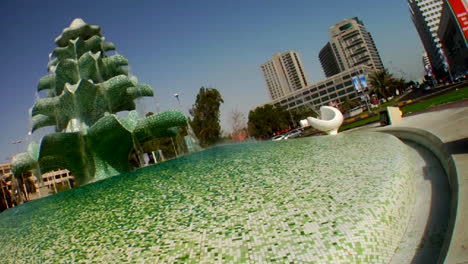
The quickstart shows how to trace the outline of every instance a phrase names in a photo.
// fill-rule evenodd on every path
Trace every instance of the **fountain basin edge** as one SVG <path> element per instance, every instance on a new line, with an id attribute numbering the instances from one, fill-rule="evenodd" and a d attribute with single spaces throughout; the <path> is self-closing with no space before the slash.
<path id="1" fill-rule="evenodd" d="M 93 263 L 98 262 L 115 263 L 131 261 L 205 263 L 220 261 L 227 263 L 309 261 L 325 263 L 388 262 L 404 233 L 411 209 L 414 188 L 405 145 L 395 137 L 381 133 L 361 133 L 300 139 L 288 141 L 255 143 L 218 147 L 104 180 L 56 195 L 28 203 L 0 214 L 0 259 L 17 263 L 42 262 L 46 263 L 67 262 Z M 367 167 L 371 159 L 375 164 Z"/>
<path id="2" fill-rule="evenodd" d="M 467 201 L 468 197 L 468 185 L 459 179 L 468 179 L 468 169 L 466 161 L 452 155 L 450 151 L 442 140 L 434 134 L 426 130 L 410 127 L 385 127 L 372 130 L 393 135 L 401 139 L 414 142 L 422 146 L 432 152 L 441 164 L 448 178 L 451 194 L 451 200 L 449 221 L 440 256 L 437 263 L 457 263 L 466 259 L 462 257 L 467 254 L 463 245 L 468 239 L 468 235 L 465 224 L 468 220 L 466 214 L 459 215 L 459 212 L 468 207 Z"/>

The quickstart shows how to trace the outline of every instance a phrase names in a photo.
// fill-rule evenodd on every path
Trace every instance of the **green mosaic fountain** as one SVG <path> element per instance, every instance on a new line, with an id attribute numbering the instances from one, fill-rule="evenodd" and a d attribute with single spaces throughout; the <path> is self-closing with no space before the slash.
<path id="1" fill-rule="evenodd" d="M 17 155 L 14 159 L 13 166 L 15 174 L 38 168 L 43 172 L 59 168 L 67 168 L 72 172 L 80 185 L 129 171 L 129 153 L 148 140 L 161 137 L 175 136 L 178 126 L 186 126 L 187 121 L 184 115 L 177 111 L 166 111 L 141 120 L 136 112 L 134 100 L 143 96 L 153 96 L 153 91 L 148 85 L 140 84 L 134 76 L 130 77 L 125 67 L 128 63 L 127 59 L 120 55 L 107 56 L 106 52 L 115 50 L 114 44 L 106 41 L 100 33 L 100 26 L 86 24 L 82 19 L 75 19 L 55 41 L 58 46 L 51 55 L 55 58 L 49 62 L 48 68 L 50 73 L 39 80 L 38 91 L 47 91 L 47 97 L 36 101 L 32 109 L 32 132 L 42 127 L 53 126 L 57 132 L 45 136 L 39 144 L 34 143 L 28 148 L 28 152 Z M 114 114 L 123 111 L 130 111 L 126 117 L 120 117 Z"/>
<path id="2" fill-rule="evenodd" d="M 59 47 L 54 56 L 59 60 L 49 64 L 58 74 L 62 54 L 80 54 L 93 62 L 80 74 L 92 75 L 94 65 L 115 65 L 97 75 L 80 79 L 69 73 L 67 78 L 76 78 L 72 85 L 53 74 L 40 80 L 40 89 L 49 87 L 51 97 L 38 102 L 34 108 L 34 129 L 51 124 L 64 131 L 47 136 L 40 145 L 31 145 L 27 153 L 17 159 L 16 169 L 28 168 L 37 160 L 40 166 L 51 167 L 55 164 L 105 177 L 106 173 L 118 175 L 51 196 L 23 204 L 0 214 L 0 261 L 4 263 L 228 263 L 389 263 L 406 229 L 414 198 L 413 167 L 406 144 L 388 134 L 365 132 L 289 140 L 220 146 L 129 172 L 125 166 L 127 160 L 115 154 L 127 153 L 133 142 L 170 134 L 172 127 L 183 124 L 185 120 L 179 113 L 169 112 L 139 121 L 133 111 L 125 118 L 116 117 L 110 110 L 133 108 L 131 100 L 118 101 L 120 97 L 133 98 L 137 95 L 150 95 L 150 90 L 127 77 L 117 65 L 125 65 L 123 57 L 108 59 L 102 53 L 114 46 L 93 38 L 100 35 L 97 27 L 79 23 L 79 27 L 68 28 L 56 41 Z M 104 104 L 77 105 L 61 103 L 86 96 Z M 100 101 L 94 95 L 98 93 L 110 97 L 110 101 Z M 73 150 L 85 147 L 85 158 Z M 63 115 L 46 106 L 55 104 Z M 48 84 L 65 84 L 62 90 Z M 93 165 L 93 169 L 85 169 L 84 163 Z M 64 60 L 75 66 L 76 60 Z M 92 48 L 95 42 L 99 42 L 99 48 Z M 67 163 L 68 157 L 77 163 Z M 108 105 L 103 102 L 117 102 Z"/>

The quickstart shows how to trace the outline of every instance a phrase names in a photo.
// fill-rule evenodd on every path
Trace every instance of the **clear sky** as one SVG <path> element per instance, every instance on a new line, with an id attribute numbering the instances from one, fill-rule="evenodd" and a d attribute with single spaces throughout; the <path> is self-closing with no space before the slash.
<path id="1" fill-rule="evenodd" d="M 184 112 L 191 107 L 201 86 L 213 87 L 219 90 L 225 102 L 221 107 L 221 123 L 224 131 L 230 131 L 230 112 L 236 109 L 247 117 L 249 110 L 268 102 L 269 98 L 259 67 L 275 53 L 293 49 L 299 52 L 309 79 L 314 82 L 325 78 L 318 59 L 318 53 L 329 39 L 327 29 L 341 20 L 357 16 L 362 20 L 373 36 L 385 66 L 398 77 L 403 75 L 409 79 L 419 78 L 423 72 L 421 57 L 423 49 L 411 19 L 405 0 L 339 0 L 317 1 L 240 0 L 232 1 L 208 0 L 190 1 L 175 0 L 165 1 L 157 0 L 139 1 L 117 0 L 108 1 L 82 0 L 73 2 L 60 0 L 49 1 L 1 0 L 0 8 L 0 163 L 8 162 L 8 158 L 19 151 L 24 153 L 30 140 L 38 140 L 46 129 L 41 129 L 32 136 L 27 136 L 30 126 L 29 110 L 37 97 L 36 89 L 38 80 L 47 73 L 48 54 L 55 48 L 54 40 L 73 19 L 79 17 L 89 24 L 99 25 L 104 36 L 116 45 L 118 53 L 129 59 L 131 73 L 137 77 L 140 83 L 147 83 L 154 89 L 156 98 L 141 100 L 138 109 L 145 112 L 150 111 L 174 109 L 179 107 L 173 93 L 179 93 Z M 19 139 L 23 143 L 11 144 Z"/>

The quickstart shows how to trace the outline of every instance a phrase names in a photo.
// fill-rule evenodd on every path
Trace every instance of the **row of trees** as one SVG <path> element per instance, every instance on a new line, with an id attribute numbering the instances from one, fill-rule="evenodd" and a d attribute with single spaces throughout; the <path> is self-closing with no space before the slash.
<path id="1" fill-rule="evenodd" d="M 276 107 L 268 104 L 263 106 L 255 108 L 254 110 L 249 112 L 248 121 L 248 129 L 251 136 L 258 137 L 264 137 L 271 136 L 275 132 L 283 130 L 289 127 L 291 123 L 290 117 L 288 112 L 282 107 L 278 106 Z"/>
<path id="2" fill-rule="evenodd" d="M 316 117 L 317 115 L 316 111 L 314 111 L 312 107 L 303 106 L 289 111 L 281 106 L 273 106 L 268 104 L 263 106 L 255 108 L 255 109 L 249 112 L 248 121 L 248 130 L 251 136 L 259 138 L 270 137 L 275 133 L 287 129 L 291 129 L 297 126 L 300 120 L 304 119 L 310 116 Z"/>
<path id="3" fill-rule="evenodd" d="M 230 117 L 232 124 L 232 135 L 248 134 L 258 138 L 271 136 L 277 132 L 291 129 L 298 126 L 300 120 L 304 119 L 309 116 L 317 116 L 316 112 L 309 106 L 300 107 L 289 111 L 281 106 L 273 106 L 268 104 L 257 108 L 249 112 L 247 128 L 245 122 L 243 114 L 237 110 L 233 110 Z M 221 138 L 221 129 L 219 120 L 220 116 L 220 105 L 224 102 L 221 95 L 217 89 L 201 87 L 197 95 L 195 103 L 189 111 L 192 117 L 190 124 L 202 147 L 210 146 L 218 142 Z"/>

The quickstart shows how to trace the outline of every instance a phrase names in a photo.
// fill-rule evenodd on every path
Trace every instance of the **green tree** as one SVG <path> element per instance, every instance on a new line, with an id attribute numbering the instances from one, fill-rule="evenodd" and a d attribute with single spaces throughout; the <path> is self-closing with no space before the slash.
<path id="1" fill-rule="evenodd" d="M 393 76 L 385 68 L 385 70 L 372 73 L 369 77 L 369 83 L 371 87 L 370 94 L 374 94 L 380 99 L 385 99 L 393 94 L 394 91 L 392 89 Z"/>
<path id="2" fill-rule="evenodd" d="M 318 115 L 316 111 L 311 107 L 313 106 L 306 106 L 304 105 L 297 108 L 290 110 L 291 116 L 295 124 L 298 124 L 300 120 L 306 119 L 308 117 L 317 117 Z"/>
<path id="3" fill-rule="evenodd" d="M 289 127 L 291 122 L 290 114 L 287 110 L 280 106 L 273 107 L 272 105 L 268 104 L 258 107 L 253 110 L 249 112 L 248 121 L 248 127 L 250 135 L 258 138 L 261 137 L 267 137 L 271 136 L 275 132 L 277 132 Z"/>
<path id="4" fill-rule="evenodd" d="M 409 85 L 410 87 L 410 83 L 406 82 L 404 79 L 400 78 L 396 79 L 393 79 L 393 81 L 392 85 L 396 91 L 397 89 L 399 93 L 400 95 Z"/>
<path id="5" fill-rule="evenodd" d="M 371 87 L 370 93 L 371 95 L 375 94 L 379 99 L 386 99 L 387 97 L 395 95 L 396 91 L 402 92 L 406 86 L 406 82 L 402 79 L 394 78 L 392 74 L 385 70 L 372 73 L 369 77 L 369 83 Z"/>
<path id="6" fill-rule="evenodd" d="M 350 110 L 362 104 L 362 102 L 357 98 L 355 99 L 348 99 L 344 101 L 344 102 L 339 105 L 340 110 L 344 113 L 345 113 Z"/>
<path id="7" fill-rule="evenodd" d="M 246 130 L 246 128 L 245 115 L 237 109 L 233 109 L 230 114 L 230 119 L 232 128 L 232 133 L 235 134 Z"/>
<path id="8" fill-rule="evenodd" d="M 214 88 L 209 88 L 201 87 L 196 99 L 195 103 L 190 111 L 189 111 L 193 118 L 190 123 L 194 132 L 200 141 L 201 146 L 205 147 L 214 144 L 219 140 L 221 133 L 221 129 L 219 120 L 220 112 L 220 105 L 224 102 L 218 90 Z"/>

